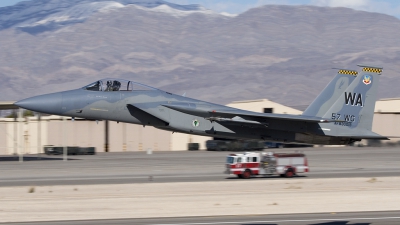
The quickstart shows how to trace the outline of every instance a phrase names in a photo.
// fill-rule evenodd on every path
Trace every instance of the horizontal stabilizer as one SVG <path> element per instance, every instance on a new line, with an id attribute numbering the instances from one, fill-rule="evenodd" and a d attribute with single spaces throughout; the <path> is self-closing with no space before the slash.
<path id="1" fill-rule="evenodd" d="M 381 140 L 390 140 L 389 137 L 381 136 L 351 136 L 348 138 L 357 139 L 366 139 Z"/>
<path id="2" fill-rule="evenodd" d="M 357 129 L 350 133 L 343 133 L 339 136 L 342 137 L 357 139 L 366 139 L 383 140 L 390 140 L 389 137 L 385 136 L 382 136 L 374 132 L 367 130 L 361 129 L 363 130 Z M 393 138 L 392 136 L 391 138 Z"/>

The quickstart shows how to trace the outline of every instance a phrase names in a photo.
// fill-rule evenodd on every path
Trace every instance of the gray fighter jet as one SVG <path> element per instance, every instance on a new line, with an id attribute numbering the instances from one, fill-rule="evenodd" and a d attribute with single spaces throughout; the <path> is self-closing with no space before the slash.
<path id="1" fill-rule="evenodd" d="M 389 139 L 371 131 L 378 85 L 382 67 L 360 66 L 363 70 L 359 75 L 357 71 L 339 69 L 335 77 L 322 92 L 301 115 L 295 115 L 251 112 L 189 98 L 167 92 L 148 86 L 130 81 L 118 79 L 106 79 L 100 80 L 79 89 L 37 96 L 19 101 L 15 104 L 25 109 L 50 114 L 98 120 L 106 120 L 151 126 L 168 131 L 223 138 L 264 140 L 289 143 L 300 143 L 334 145 L 349 144 L 362 139 Z"/>

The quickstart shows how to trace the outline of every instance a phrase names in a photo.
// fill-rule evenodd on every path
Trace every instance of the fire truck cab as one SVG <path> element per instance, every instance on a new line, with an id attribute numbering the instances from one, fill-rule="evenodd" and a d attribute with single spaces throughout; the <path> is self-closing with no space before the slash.
<path id="1" fill-rule="evenodd" d="M 227 156 L 226 167 L 225 174 L 231 174 L 236 175 L 240 178 L 244 178 L 247 179 L 253 176 L 259 175 L 268 176 L 279 175 L 282 177 L 287 177 L 289 178 L 301 173 L 309 172 L 309 169 L 307 159 L 305 155 L 301 153 L 283 153 L 261 152 L 247 152 L 242 154 L 231 154 Z"/>

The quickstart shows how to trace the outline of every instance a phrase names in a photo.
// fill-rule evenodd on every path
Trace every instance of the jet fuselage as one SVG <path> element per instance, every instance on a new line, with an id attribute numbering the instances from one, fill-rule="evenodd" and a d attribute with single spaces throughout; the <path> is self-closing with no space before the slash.
<path id="1" fill-rule="evenodd" d="M 371 131 L 378 84 L 382 68 L 362 66 L 364 71 L 359 76 L 357 71 L 353 71 L 340 69 L 334 78 L 302 115 L 281 114 L 252 112 L 180 96 L 141 84 L 126 80 L 109 78 L 97 81 L 82 88 L 74 90 L 38 96 L 22 100 L 14 104 L 33 111 L 50 114 L 83 118 L 94 120 L 106 120 L 150 126 L 169 131 L 223 138 L 238 139 L 251 139 L 290 143 L 299 143 L 333 145 L 339 145 L 348 144 L 363 139 L 387 140 L 388 138 L 375 133 Z"/>
<path id="2" fill-rule="evenodd" d="M 292 143 L 331 144 L 345 144 L 353 142 L 348 138 L 340 138 L 323 136 L 319 124 L 308 124 L 304 122 L 296 122 L 285 120 L 267 120 L 262 124 L 255 123 L 239 124 L 234 121 L 213 121 L 212 119 L 191 115 L 173 110 L 164 106 L 166 105 L 206 110 L 228 110 L 233 111 L 238 110 L 233 108 L 194 99 L 158 90 L 116 91 L 91 91 L 83 89 L 73 90 L 34 97 L 21 102 L 25 107 L 34 111 L 58 115 L 83 118 L 94 120 L 106 120 L 150 126 L 165 130 L 190 134 L 224 138 L 241 139 L 250 139 Z M 136 107 L 130 107 L 131 104 Z"/>

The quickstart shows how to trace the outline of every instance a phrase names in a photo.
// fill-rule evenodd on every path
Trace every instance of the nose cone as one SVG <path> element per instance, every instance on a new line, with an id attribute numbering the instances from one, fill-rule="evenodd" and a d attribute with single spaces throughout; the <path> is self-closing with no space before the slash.
<path id="1" fill-rule="evenodd" d="M 15 103 L 15 105 L 19 106 L 19 107 L 33 111 L 40 112 L 48 114 L 60 114 L 61 111 L 62 95 L 61 93 L 52 93 L 54 94 L 49 94 L 37 96 L 25 99 L 22 100 Z"/>

